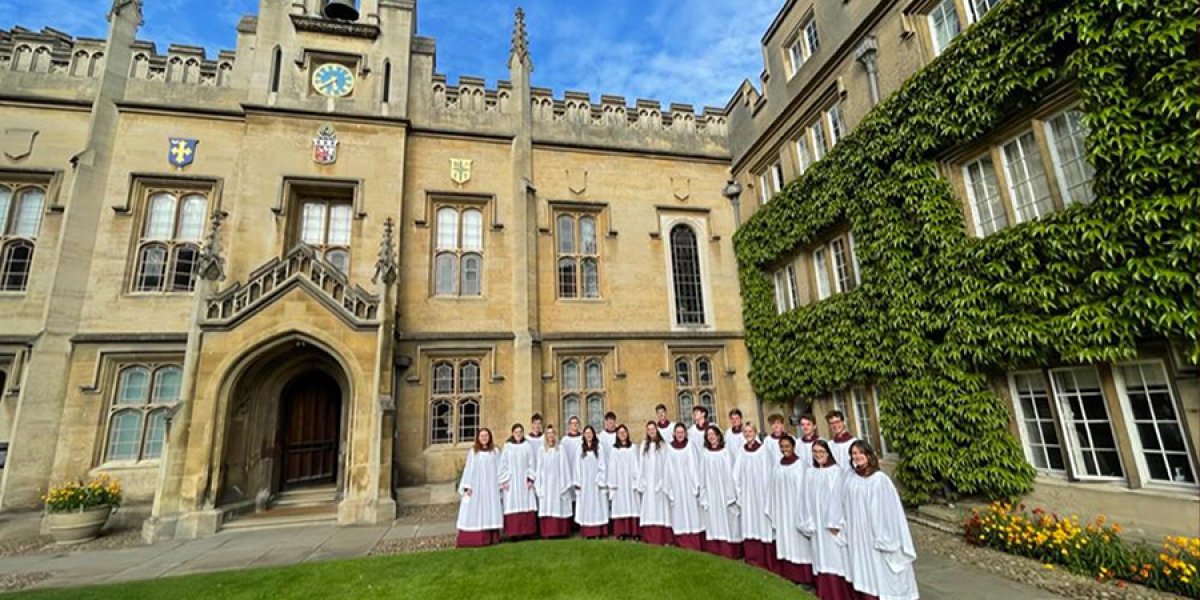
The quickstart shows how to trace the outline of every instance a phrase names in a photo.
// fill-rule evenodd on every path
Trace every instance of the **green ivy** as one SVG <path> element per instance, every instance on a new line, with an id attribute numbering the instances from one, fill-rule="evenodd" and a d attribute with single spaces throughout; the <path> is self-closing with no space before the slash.
<path id="1" fill-rule="evenodd" d="M 749 220 L 735 235 L 753 385 L 766 401 L 777 403 L 822 395 L 854 384 L 874 382 L 881 388 L 881 425 L 901 457 L 897 472 L 908 502 L 921 503 L 940 493 L 1010 497 L 1029 491 L 1034 475 L 1009 427 L 1009 410 L 989 385 L 990 377 L 1011 369 L 1057 363 L 1095 363 L 1135 357 L 1139 340 L 1172 340 L 1186 349 L 1193 364 L 1200 359 L 1200 127 L 1200 64 L 1194 47 L 1200 28 L 1197 0 L 1006 0 L 867 116 L 855 131 Z M 1005 118 L 1040 105 L 1050 84 L 1073 79 L 1089 131 L 1087 156 L 1096 169 L 1094 201 L 977 239 L 968 235 L 959 197 L 939 172 L 938 157 L 994 131 Z M 777 316 L 770 269 L 840 224 L 853 228 L 863 280 L 859 289 Z"/>

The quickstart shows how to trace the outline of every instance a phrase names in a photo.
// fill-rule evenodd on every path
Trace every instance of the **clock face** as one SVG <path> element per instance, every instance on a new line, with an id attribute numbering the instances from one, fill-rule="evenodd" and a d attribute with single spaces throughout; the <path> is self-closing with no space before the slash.
<path id="1" fill-rule="evenodd" d="M 342 64 L 334 63 L 327 63 L 319 66 L 313 71 L 312 80 L 313 87 L 319 94 L 329 97 L 343 97 L 351 93 L 354 89 L 355 81 L 352 71 Z"/>

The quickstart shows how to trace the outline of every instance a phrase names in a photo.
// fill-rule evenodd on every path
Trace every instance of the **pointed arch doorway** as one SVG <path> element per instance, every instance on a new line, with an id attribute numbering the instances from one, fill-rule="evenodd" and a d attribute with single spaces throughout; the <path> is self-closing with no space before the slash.
<path id="1" fill-rule="evenodd" d="M 289 382 L 282 392 L 279 440 L 281 464 L 278 487 L 281 492 L 299 488 L 332 485 L 337 482 L 341 415 L 341 391 L 336 381 L 320 370 L 311 370 L 298 375 Z"/>

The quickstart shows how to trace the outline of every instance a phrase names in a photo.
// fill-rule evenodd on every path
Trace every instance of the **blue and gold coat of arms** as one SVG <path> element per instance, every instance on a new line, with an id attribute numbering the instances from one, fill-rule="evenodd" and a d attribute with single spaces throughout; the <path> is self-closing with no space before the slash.
<path id="1" fill-rule="evenodd" d="M 176 138 L 169 138 L 168 161 L 171 165 L 180 168 L 188 166 L 194 161 L 198 143 L 198 139 Z"/>

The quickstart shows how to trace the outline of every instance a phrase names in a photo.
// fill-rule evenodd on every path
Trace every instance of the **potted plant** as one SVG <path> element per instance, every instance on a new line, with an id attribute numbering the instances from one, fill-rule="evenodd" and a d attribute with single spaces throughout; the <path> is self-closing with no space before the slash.
<path id="1" fill-rule="evenodd" d="M 119 482 L 103 473 L 87 482 L 78 480 L 50 489 L 45 497 L 45 515 L 50 533 L 60 545 L 78 544 L 96 538 L 113 510 L 119 505 L 122 499 L 122 492 Z"/>

